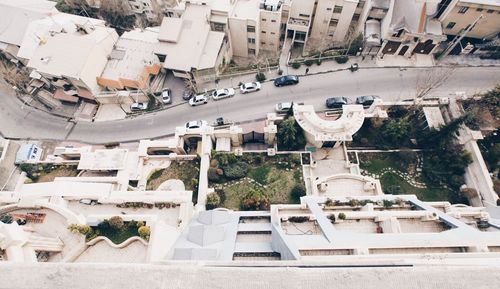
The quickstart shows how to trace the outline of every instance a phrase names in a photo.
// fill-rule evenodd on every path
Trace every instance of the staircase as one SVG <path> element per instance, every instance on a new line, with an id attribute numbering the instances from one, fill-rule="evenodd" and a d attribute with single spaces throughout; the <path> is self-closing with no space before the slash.
<path id="1" fill-rule="evenodd" d="M 240 221 L 238 229 L 233 257 L 233 260 L 280 260 L 280 254 L 274 251 L 271 246 L 272 241 L 270 217 L 270 213 L 265 213 L 258 216 L 244 216 L 240 217 Z"/>
<path id="2" fill-rule="evenodd" d="M 63 250 L 64 244 L 58 239 L 47 237 L 35 236 L 31 236 L 28 241 L 29 246 L 34 250 L 36 251 L 55 252 L 60 252 Z"/>

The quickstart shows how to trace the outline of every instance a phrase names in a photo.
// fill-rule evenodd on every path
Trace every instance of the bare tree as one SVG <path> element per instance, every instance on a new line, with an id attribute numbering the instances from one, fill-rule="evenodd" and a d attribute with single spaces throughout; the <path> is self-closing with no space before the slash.
<path id="1" fill-rule="evenodd" d="M 427 95 L 432 90 L 438 88 L 444 84 L 452 75 L 455 69 L 454 67 L 436 67 L 432 68 L 419 71 L 417 76 L 416 83 L 416 99 L 420 99 Z"/>
<path id="2" fill-rule="evenodd" d="M 101 2 L 100 10 L 99 10 L 102 17 L 105 20 L 112 26 L 121 30 L 126 30 L 134 27 L 135 21 L 135 17 L 128 2 L 129 1 L 117 0 L 106 0 Z"/>

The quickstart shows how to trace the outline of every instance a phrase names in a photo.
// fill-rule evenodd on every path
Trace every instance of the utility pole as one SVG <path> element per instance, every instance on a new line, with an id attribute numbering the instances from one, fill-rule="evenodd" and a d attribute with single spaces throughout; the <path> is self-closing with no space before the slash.
<path id="1" fill-rule="evenodd" d="M 460 42 L 466 35 L 467 33 L 471 31 L 478 22 L 480 20 L 484 17 L 482 13 L 470 26 L 465 29 L 458 35 L 454 38 L 450 44 L 444 51 L 439 58 L 441 59 L 442 58 L 447 56 Z"/>

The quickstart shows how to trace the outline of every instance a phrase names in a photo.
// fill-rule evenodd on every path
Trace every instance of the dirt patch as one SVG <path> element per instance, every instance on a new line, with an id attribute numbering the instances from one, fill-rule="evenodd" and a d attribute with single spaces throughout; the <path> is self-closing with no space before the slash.
<path id="1" fill-rule="evenodd" d="M 182 180 L 187 190 L 195 190 L 198 184 L 199 170 L 199 163 L 195 160 L 192 161 L 188 161 L 172 162 L 168 168 L 158 170 L 153 172 L 148 179 L 147 186 L 147 190 L 155 190 L 164 182 L 168 180 L 175 179 Z"/>
<path id="2" fill-rule="evenodd" d="M 78 172 L 75 167 L 71 167 L 63 166 L 65 167 L 60 167 L 46 173 L 42 172 L 38 178 L 37 182 L 39 183 L 48 182 L 52 182 L 57 177 L 76 177 L 78 173 Z"/>

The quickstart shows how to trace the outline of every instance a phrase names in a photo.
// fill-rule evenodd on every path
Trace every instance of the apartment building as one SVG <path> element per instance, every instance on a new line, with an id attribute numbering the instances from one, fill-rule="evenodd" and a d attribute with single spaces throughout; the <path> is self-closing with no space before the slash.
<path id="1" fill-rule="evenodd" d="M 443 24 L 444 33 L 448 35 L 458 35 L 467 30 L 473 25 L 471 30 L 466 32 L 467 37 L 482 39 L 492 39 L 500 33 L 500 1 L 494 0 L 443 0 L 440 6 L 440 10 L 438 15 L 439 19 Z"/>

